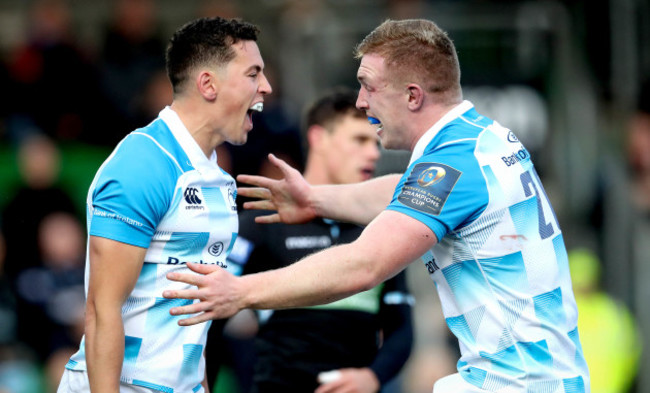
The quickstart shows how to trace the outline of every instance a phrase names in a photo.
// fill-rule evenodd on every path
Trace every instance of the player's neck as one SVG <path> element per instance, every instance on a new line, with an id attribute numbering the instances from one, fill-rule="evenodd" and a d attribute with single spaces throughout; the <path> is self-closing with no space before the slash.
<path id="1" fill-rule="evenodd" d="M 176 101 L 171 104 L 171 109 L 175 111 L 190 134 L 207 157 L 211 157 L 212 153 L 218 145 L 222 143 L 222 139 L 216 138 L 208 118 L 204 115 L 205 111 L 197 110 L 195 105 L 188 105 L 188 102 L 180 101 Z"/>
<path id="2" fill-rule="evenodd" d="M 430 105 L 421 111 L 411 120 L 411 124 L 413 132 L 409 150 L 412 151 L 417 143 L 423 135 L 439 121 L 450 111 L 461 103 L 453 103 L 445 105 L 440 104 Z"/>
<path id="3" fill-rule="evenodd" d="M 335 180 L 330 175 L 324 164 L 319 162 L 312 157 L 308 157 L 303 176 L 308 183 L 312 185 L 334 184 Z"/>

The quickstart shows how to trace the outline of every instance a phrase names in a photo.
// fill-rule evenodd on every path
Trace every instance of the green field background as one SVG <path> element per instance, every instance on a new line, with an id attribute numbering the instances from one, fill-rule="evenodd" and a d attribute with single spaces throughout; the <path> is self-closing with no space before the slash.
<path id="1" fill-rule="evenodd" d="M 61 170 L 58 183 L 75 201 L 80 217 L 84 216 L 86 194 L 95 173 L 102 163 L 111 152 L 111 148 L 72 143 L 59 144 L 61 155 Z M 21 182 L 16 158 L 17 154 L 15 147 L 8 145 L 0 145 L 0 210 L 8 202 Z"/>

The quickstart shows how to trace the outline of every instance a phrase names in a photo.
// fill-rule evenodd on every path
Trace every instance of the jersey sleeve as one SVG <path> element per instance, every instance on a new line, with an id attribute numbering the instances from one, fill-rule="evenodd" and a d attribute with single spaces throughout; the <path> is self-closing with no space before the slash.
<path id="1" fill-rule="evenodd" d="M 118 146 L 113 154 L 100 169 L 91 190 L 89 212 L 89 235 L 103 237 L 140 247 L 147 248 L 158 224 L 169 208 L 180 170 L 155 142 L 144 136 L 138 135 L 130 135 Z"/>
<path id="2" fill-rule="evenodd" d="M 422 222 L 432 230 L 439 241 L 449 232 L 467 225 L 477 218 L 486 207 L 489 201 L 487 185 L 480 166 L 474 154 L 475 140 L 466 140 L 452 143 L 439 148 L 423 156 L 410 165 L 398 184 L 392 200 L 387 209 L 401 212 Z"/>

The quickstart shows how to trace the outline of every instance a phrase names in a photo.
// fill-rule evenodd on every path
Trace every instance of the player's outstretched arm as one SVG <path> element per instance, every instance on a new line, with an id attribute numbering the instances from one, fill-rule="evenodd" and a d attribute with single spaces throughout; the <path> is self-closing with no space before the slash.
<path id="1" fill-rule="evenodd" d="M 278 181 L 267 177 L 250 175 L 239 175 L 236 180 L 256 187 L 238 187 L 238 195 L 258 199 L 244 204 L 244 209 L 271 210 L 277 213 L 256 217 L 255 221 L 259 223 L 275 223 L 300 224 L 310 221 L 319 216 L 313 207 L 313 203 L 310 199 L 313 193 L 313 189 L 300 173 L 285 162 L 269 153 L 268 160 L 281 170 L 283 178 Z"/>
<path id="2" fill-rule="evenodd" d="M 188 267 L 198 274 L 173 272 L 167 275 L 168 279 L 194 285 L 197 289 L 169 290 L 162 292 L 165 298 L 199 299 L 188 306 L 175 307 L 170 310 L 171 315 L 196 314 L 180 321 L 179 325 L 191 325 L 212 319 L 228 318 L 243 308 L 264 309 L 280 309 L 329 303 L 361 291 L 370 289 L 397 273 L 432 247 L 436 241 L 435 235 L 426 225 L 406 215 L 392 211 L 383 211 L 380 216 L 366 227 L 360 237 L 352 243 L 332 247 L 309 256 L 285 268 L 236 277 L 216 265 L 204 265 L 188 263 Z"/>
<path id="3" fill-rule="evenodd" d="M 274 223 L 281 222 L 289 224 L 297 224 L 306 222 L 318 217 L 322 217 L 359 224 L 366 225 L 376 217 L 389 203 L 400 176 L 396 174 L 383 176 L 375 179 L 359 183 L 340 185 L 325 185 L 313 186 L 309 185 L 299 172 L 280 159 L 270 154 L 269 161 L 283 172 L 283 179 L 276 180 L 260 176 L 242 175 L 237 176 L 238 181 L 251 185 L 256 187 L 241 187 L 237 190 L 239 195 L 260 199 L 243 204 L 245 209 L 273 210 L 277 213 L 255 218 L 257 223 Z"/>

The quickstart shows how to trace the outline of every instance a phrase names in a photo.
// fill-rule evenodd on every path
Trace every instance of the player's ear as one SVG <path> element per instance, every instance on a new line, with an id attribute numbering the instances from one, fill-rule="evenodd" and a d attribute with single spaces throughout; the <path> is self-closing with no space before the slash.
<path id="1" fill-rule="evenodd" d="M 318 151 L 323 145 L 324 139 L 326 138 L 328 131 L 323 127 L 319 125 L 313 125 L 308 128 L 306 135 L 309 146 L 310 151 Z"/>
<path id="2" fill-rule="evenodd" d="M 424 100 L 424 92 L 421 86 L 417 84 L 412 83 L 407 86 L 406 90 L 408 97 L 408 101 L 407 105 L 409 110 L 414 111 L 420 109 L 423 104 Z"/>
<path id="3" fill-rule="evenodd" d="M 196 77 L 196 82 L 197 88 L 199 92 L 203 98 L 209 101 L 214 101 L 218 95 L 219 81 L 217 75 L 210 71 L 206 70 L 202 70 Z"/>

